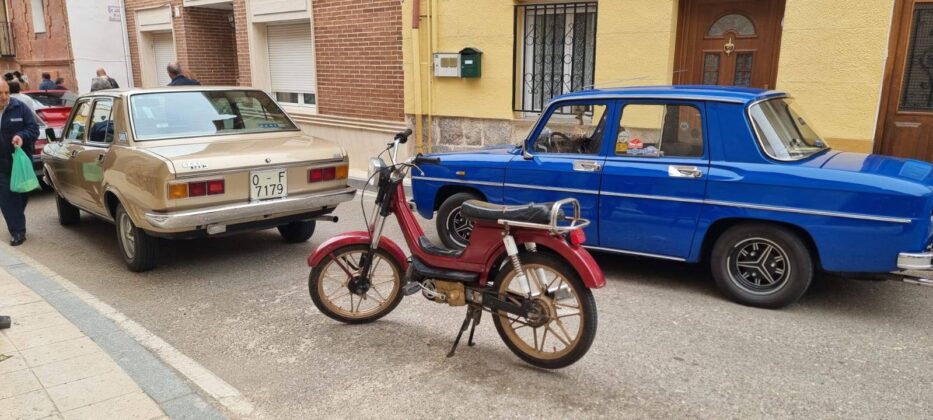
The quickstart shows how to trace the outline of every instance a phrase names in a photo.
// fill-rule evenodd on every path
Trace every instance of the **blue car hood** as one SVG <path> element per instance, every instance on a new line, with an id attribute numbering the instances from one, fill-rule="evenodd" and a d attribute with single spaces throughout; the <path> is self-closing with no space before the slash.
<path id="1" fill-rule="evenodd" d="M 819 167 L 826 169 L 849 172 L 882 176 L 906 181 L 910 181 L 928 186 L 933 185 L 933 165 L 922 161 L 870 154 L 847 152 L 836 152 L 832 151 L 803 164 L 804 166 Z"/>

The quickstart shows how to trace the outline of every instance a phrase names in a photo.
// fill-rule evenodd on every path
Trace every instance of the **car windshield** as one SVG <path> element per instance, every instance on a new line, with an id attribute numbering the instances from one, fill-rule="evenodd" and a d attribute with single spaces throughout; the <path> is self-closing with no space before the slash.
<path id="1" fill-rule="evenodd" d="M 298 129 L 270 97 L 261 91 L 181 91 L 131 95 L 130 108 L 136 140 L 150 140 L 187 137 L 293 130 Z"/>
<path id="2" fill-rule="evenodd" d="M 760 145 L 769 156 L 778 160 L 790 161 L 803 159 L 830 148 L 825 142 L 806 121 L 793 101 L 788 98 L 778 98 L 757 103 L 751 106 L 749 110 Z"/>
<path id="3" fill-rule="evenodd" d="M 32 92 L 26 92 L 23 94 L 32 98 L 45 106 L 65 107 L 69 107 L 73 106 L 77 98 L 75 94 L 69 91 L 34 91 Z"/>

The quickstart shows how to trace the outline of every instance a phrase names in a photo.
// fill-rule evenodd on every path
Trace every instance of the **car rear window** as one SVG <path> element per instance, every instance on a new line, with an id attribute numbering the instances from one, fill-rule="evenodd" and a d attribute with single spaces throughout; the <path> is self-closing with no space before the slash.
<path id="1" fill-rule="evenodd" d="M 77 99 L 77 96 L 71 92 L 65 91 L 43 91 L 39 92 L 27 92 L 26 95 L 46 106 L 55 106 L 72 107 Z"/>
<path id="2" fill-rule="evenodd" d="M 297 130 L 296 126 L 268 95 L 260 91 L 182 91 L 139 94 L 131 95 L 130 106 L 135 136 L 138 141 L 246 133 Z"/>

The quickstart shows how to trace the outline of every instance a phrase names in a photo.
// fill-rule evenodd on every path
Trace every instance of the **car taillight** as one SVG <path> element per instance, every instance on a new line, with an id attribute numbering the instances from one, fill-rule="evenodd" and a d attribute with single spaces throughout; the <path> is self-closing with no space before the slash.
<path id="1" fill-rule="evenodd" d="M 190 197 L 198 197 L 210 195 L 217 195 L 225 193 L 225 182 L 222 178 L 204 181 L 196 181 L 185 183 L 177 183 L 169 184 L 169 199 L 178 199 Z"/>
<path id="2" fill-rule="evenodd" d="M 569 232 L 568 238 L 570 243 L 575 246 L 579 246 L 586 242 L 586 237 L 583 229 L 575 229 Z"/>
<path id="3" fill-rule="evenodd" d="M 348 176 L 348 165 L 341 165 L 343 166 L 331 167 L 317 168 L 309 170 L 308 175 L 308 182 L 313 183 L 325 181 L 330 181 L 338 179 L 346 179 Z"/>

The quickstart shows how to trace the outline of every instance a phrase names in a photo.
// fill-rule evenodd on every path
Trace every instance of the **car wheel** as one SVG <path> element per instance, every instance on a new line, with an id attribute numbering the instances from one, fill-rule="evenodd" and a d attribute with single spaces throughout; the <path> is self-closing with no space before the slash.
<path id="1" fill-rule="evenodd" d="M 473 221 L 463 217 L 461 213 L 461 206 L 464 201 L 475 199 L 482 199 L 475 194 L 465 192 L 461 192 L 453 195 L 446 199 L 441 205 L 438 211 L 436 222 L 436 227 L 441 240 L 448 248 L 455 249 L 462 249 L 466 247 L 469 242 L 473 227 Z"/>
<path id="2" fill-rule="evenodd" d="M 289 243 L 299 243 L 307 241 L 313 234 L 316 225 L 315 221 L 299 221 L 293 222 L 284 225 L 278 226 L 278 230 L 282 237 Z"/>
<path id="3" fill-rule="evenodd" d="M 737 302 L 746 305 L 765 308 L 777 309 L 794 303 L 806 292 L 812 281 L 814 274 L 814 263 L 809 249 L 797 234 L 783 227 L 760 223 L 749 223 L 735 226 L 718 238 L 712 251 L 711 264 L 712 272 L 716 282 L 721 291 Z"/>
<path id="4" fill-rule="evenodd" d="M 155 267 L 157 261 L 158 243 L 158 239 L 147 234 L 144 230 L 137 227 L 124 209 L 122 205 L 118 204 L 115 216 L 117 236 L 121 252 L 130 271 L 137 272 L 147 271 Z"/>
<path id="5" fill-rule="evenodd" d="M 58 217 L 60 224 L 64 226 L 73 225 L 80 222 L 80 210 L 71 204 L 60 195 L 56 195 L 56 205 Z"/>

